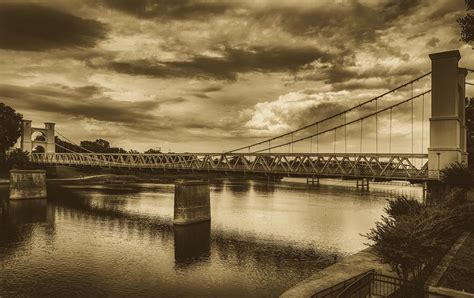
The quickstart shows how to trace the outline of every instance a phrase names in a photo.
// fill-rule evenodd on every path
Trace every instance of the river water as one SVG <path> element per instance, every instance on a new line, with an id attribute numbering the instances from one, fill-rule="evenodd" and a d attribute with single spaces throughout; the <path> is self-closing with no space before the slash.
<path id="1" fill-rule="evenodd" d="M 334 256 L 341 257 L 363 249 L 365 239 L 359 235 L 367 232 L 382 215 L 389 192 L 361 192 L 347 186 L 325 185 L 310 187 L 302 183 L 290 182 L 267 183 L 251 181 L 218 181 L 211 184 L 212 222 L 184 227 L 172 227 L 174 185 L 168 184 L 119 184 L 73 185 L 49 189 L 48 200 L 7 201 L 8 186 L 0 186 L 2 201 L 0 228 L 0 296 L 32 295 L 37 296 L 225 296 L 276 296 L 303 279 L 334 262 Z"/>

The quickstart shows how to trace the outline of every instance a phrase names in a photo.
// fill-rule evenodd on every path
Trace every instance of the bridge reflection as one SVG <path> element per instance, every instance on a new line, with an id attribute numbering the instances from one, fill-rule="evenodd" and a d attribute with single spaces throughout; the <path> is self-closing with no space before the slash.
<path id="1" fill-rule="evenodd" d="M 312 268 L 323 267 L 332 262 L 333 252 L 319 251 L 308 249 L 304 251 L 300 249 L 275 242 L 269 243 L 259 243 L 251 236 L 247 239 L 242 235 L 228 234 L 224 231 L 212 231 L 210 222 L 187 226 L 173 226 L 172 219 L 127 212 L 122 204 L 116 201 L 99 204 L 75 191 L 58 187 L 54 192 L 50 192 L 50 204 L 54 204 L 57 218 L 61 220 L 73 220 L 82 224 L 89 223 L 93 225 L 95 229 L 105 230 L 119 235 L 125 233 L 129 237 L 147 238 L 157 240 L 163 245 L 174 245 L 175 265 L 179 268 L 184 268 L 189 265 L 208 262 L 210 258 L 215 258 L 239 263 L 242 258 L 251 259 L 258 264 L 260 262 L 271 263 L 277 266 L 283 262 L 293 262 L 296 269 L 307 270 L 304 266 L 297 264 L 302 260 L 294 257 L 304 255 L 314 264 Z M 240 189 L 236 186 L 230 191 L 242 191 L 242 187 L 247 190 L 251 188 L 251 183 L 245 183 Z M 123 190 L 127 193 L 132 190 Z"/>

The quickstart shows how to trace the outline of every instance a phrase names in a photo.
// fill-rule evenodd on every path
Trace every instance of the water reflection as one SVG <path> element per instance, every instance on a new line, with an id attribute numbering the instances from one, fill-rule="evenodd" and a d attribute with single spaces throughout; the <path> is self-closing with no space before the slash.
<path id="1" fill-rule="evenodd" d="M 0 296 L 16 296 L 36 294 L 42 296 L 65 296 L 72 292 L 81 296 L 137 296 L 276 296 L 294 284 L 331 263 L 333 258 L 332 253 L 342 254 L 360 244 L 359 233 L 367 230 L 380 215 L 385 205 L 383 198 L 369 194 L 356 194 L 332 187 L 309 188 L 303 185 L 246 181 L 219 181 L 211 186 L 212 222 L 188 226 L 173 226 L 173 185 L 136 184 L 75 186 L 48 189 L 48 201 L 16 203 L 2 201 L 0 237 L 0 259 L 3 267 L 0 279 Z"/>
<path id="2" fill-rule="evenodd" d="M 210 254 L 211 240 L 210 242 L 211 230 L 210 221 L 206 222 L 184 226 L 174 226 L 174 248 L 176 265 L 188 265 L 195 262 L 208 260 Z"/>

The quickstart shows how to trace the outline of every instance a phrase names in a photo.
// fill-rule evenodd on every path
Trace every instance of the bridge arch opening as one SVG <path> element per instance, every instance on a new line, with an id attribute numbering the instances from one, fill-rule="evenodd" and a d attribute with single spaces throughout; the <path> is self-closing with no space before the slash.
<path id="1" fill-rule="evenodd" d="M 34 131 L 31 135 L 31 141 L 35 141 L 46 142 L 47 138 L 45 134 L 46 133 L 44 133 L 40 131 Z"/>
<path id="2" fill-rule="evenodd" d="M 38 145 L 34 147 L 32 151 L 32 153 L 45 153 L 46 151 L 47 150 L 43 147 L 44 146 Z"/>

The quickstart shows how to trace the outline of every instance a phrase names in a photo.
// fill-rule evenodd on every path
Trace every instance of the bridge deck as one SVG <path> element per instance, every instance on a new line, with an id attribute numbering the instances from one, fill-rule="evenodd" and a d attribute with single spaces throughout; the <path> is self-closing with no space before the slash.
<path id="1" fill-rule="evenodd" d="M 157 154 L 120 154 L 98 153 L 36 153 L 31 155 L 31 161 L 36 164 L 51 165 L 84 166 L 151 169 L 169 169 L 199 171 L 211 171 L 275 175 L 281 176 L 324 177 L 369 178 L 380 179 L 421 181 L 428 180 L 428 154 L 409 154 L 333 153 L 252 153 L 248 154 L 242 153 L 179 153 Z"/>

